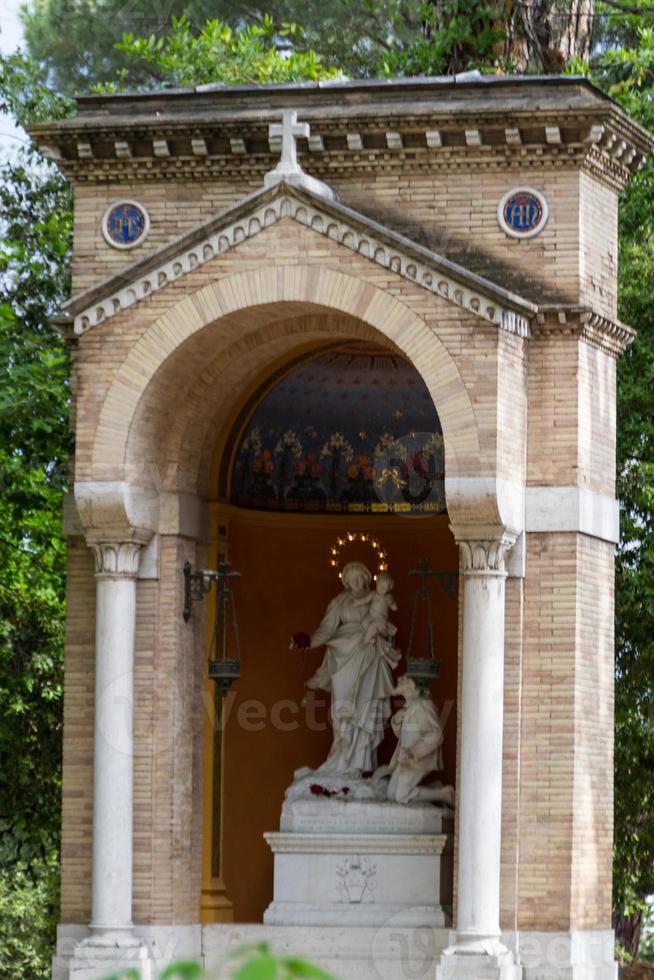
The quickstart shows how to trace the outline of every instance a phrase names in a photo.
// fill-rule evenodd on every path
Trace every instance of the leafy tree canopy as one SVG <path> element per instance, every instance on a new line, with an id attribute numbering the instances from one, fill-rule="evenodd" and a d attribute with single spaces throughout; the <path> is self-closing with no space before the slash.
<path id="1" fill-rule="evenodd" d="M 150 88 L 170 79 L 165 66 L 152 58 L 134 59 L 132 46 L 123 44 L 123 37 L 147 39 L 152 56 L 158 40 L 169 37 L 171 18 L 183 18 L 188 29 L 178 43 L 193 35 L 210 34 L 203 42 L 205 52 L 218 43 L 220 32 L 260 29 L 259 42 L 273 42 L 281 53 L 315 54 L 319 61 L 353 77 L 452 73 L 468 69 L 561 72 L 573 56 L 588 57 L 594 37 L 608 23 L 601 12 L 595 17 L 595 0 L 584 0 L 576 5 L 557 0 L 536 3 L 511 0 L 273 0 L 262 4 L 228 0 L 168 0 L 164 5 L 148 0 L 126 5 L 119 0 L 28 0 L 21 9 L 29 52 L 46 70 L 51 83 L 60 91 L 69 94 L 87 91 L 94 85 L 118 82 L 126 89 Z M 622 0 L 609 0 L 613 33 L 630 35 L 627 14 L 614 9 Z M 251 48 L 251 38 L 244 37 L 246 56 Z M 204 26 L 215 20 L 221 24 L 219 29 Z M 193 81 L 207 76 L 207 65 Z"/>
<path id="2" fill-rule="evenodd" d="M 650 156 L 642 170 L 633 178 L 621 200 L 619 227 L 619 316 L 638 330 L 637 339 L 618 363 L 618 496 L 622 502 L 621 541 L 617 557 L 616 596 L 616 666 L 614 923 L 621 945 L 631 956 L 637 953 L 648 895 L 654 894 L 654 627 L 654 412 L 651 405 L 654 386 L 654 313 L 651 302 L 654 291 L 654 162 Z M 640 122 L 654 131 L 654 28 L 631 24 L 629 29 L 634 35 L 634 48 L 600 51 L 591 64 L 592 76 Z"/>
<path id="3" fill-rule="evenodd" d="M 140 62 L 148 67 L 152 75 L 167 84 L 181 87 L 220 82 L 227 84 L 250 83 L 294 82 L 331 77 L 339 74 L 338 70 L 325 68 L 313 50 L 303 51 L 291 49 L 285 53 L 279 52 L 278 39 L 289 38 L 289 43 L 300 35 L 299 28 L 292 24 L 283 24 L 280 33 L 276 32 L 272 21 L 267 15 L 261 24 L 248 25 L 233 29 L 228 25 L 217 20 L 209 20 L 199 32 L 193 32 L 187 17 L 173 18 L 169 34 L 157 37 L 153 34 L 146 38 L 137 38 L 130 34 L 124 34 L 122 42 L 115 46 L 128 57 L 129 65 Z M 126 66 L 121 73 L 126 79 L 129 75 L 130 67 Z"/>
<path id="4" fill-rule="evenodd" d="M 402 0 L 274 0 L 263 5 L 217 0 L 168 0 L 163 4 L 149 0 L 127 5 L 120 0 L 33 0 L 21 9 L 29 53 L 47 70 L 50 81 L 58 90 L 70 94 L 89 90 L 93 84 L 120 81 L 125 88 L 147 87 L 160 82 L 159 66 L 149 61 L 138 64 L 120 45 L 124 35 L 157 40 L 170 34 L 171 18 L 183 18 L 194 33 L 199 34 L 210 20 L 219 20 L 224 28 L 251 30 L 256 27 L 262 30 L 261 41 L 270 37 L 270 25 L 274 26 L 280 51 L 292 47 L 299 55 L 316 49 L 325 64 L 332 65 L 352 75 L 369 74 L 397 37 L 408 41 L 420 33 L 420 3 Z M 300 23 L 303 29 L 290 32 L 287 25 Z M 211 31 L 213 44 L 217 43 L 216 31 Z"/>

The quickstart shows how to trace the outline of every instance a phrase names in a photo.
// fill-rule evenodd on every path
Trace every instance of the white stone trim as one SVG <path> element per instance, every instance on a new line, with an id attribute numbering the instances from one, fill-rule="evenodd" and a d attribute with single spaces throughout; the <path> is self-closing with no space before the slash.
<path id="1" fill-rule="evenodd" d="M 141 553 L 137 577 L 138 580 L 158 580 L 160 577 L 160 534 L 154 534 L 148 543 L 142 548 Z"/>
<path id="2" fill-rule="evenodd" d="M 396 980 L 404 975 L 408 964 L 415 980 L 433 980 L 435 964 L 454 933 L 444 928 L 415 927 L 406 923 L 401 915 L 389 920 L 383 927 L 313 926 L 281 926 L 237 923 L 220 925 L 176 924 L 163 926 L 135 925 L 134 934 L 150 948 L 155 963 L 159 968 L 177 959 L 204 958 L 208 969 L 223 963 L 230 951 L 245 943 L 268 941 L 277 953 L 302 956 L 353 980 Z M 566 932 L 544 932 L 527 930 L 502 932 L 502 940 L 508 948 L 516 953 L 522 966 L 524 980 L 617 980 L 617 964 L 614 959 L 614 933 L 609 929 Z M 53 963 L 53 980 L 69 980 L 69 959 L 76 944 L 89 935 L 88 926 L 79 924 L 60 924 L 57 928 L 57 948 Z M 424 974 L 415 968 L 424 963 Z"/>
<path id="3" fill-rule="evenodd" d="M 88 538 L 89 531 L 97 532 L 94 536 L 99 540 L 129 540 L 125 532 L 130 529 L 135 533 L 131 536 L 143 544 L 147 543 L 152 533 L 158 530 L 159 518 L 159 496 L 158 491 L 137 486 L 124 481 L 75 481 L 74 492 L 75 503 L 81 524 Z"/>
<path id="4" fill-rule="evenodd" d="M 548 932 L 524 930 L 503 933 L 502 938 L 506 945 L 515 952 L 522 966 L 524 980 L 616 980 L 618 966 L 615 960 L 615 941 L 613 929 L 601 930 L 580 930 L 568 932 Z"/>
<path id="5" fill-rule="evenodd" d="M 448 508 L 457 511 L 457 525 L 479 529 L 479 536 L 483 538 L 491 525 L 501 525 L 516 532 L 574 532 L 584 534 L 616 544 L 619 540 L 619 503 L 615 498 L 600 494 L 587 488 L 571 486 L 534 486 L 524 487 L 498 477 L 451 477 L 445 476 L 445 495 Z"/>
<path id="6" fill-rule="evenodd" d="M 135 937 L 140 944 L 147 949 L 152 965 L 158 970 L 174 962 L 182 960 L 202 960 L 202 924 L 151 925 L 142 923 L 134 928 Z M 57 942 L 55 955 L 53 959 L 52 980 L 69 980 L 71 959 L 78 944 L 89 937 L 89 926 L 74 924 L 58 924 L 57 929 Z M 105 964 L 105 969 L 95 976 L 106 977 L 107 971 Z M 113 968 L 113 964 L 109 962 L 109 969 Z M 81 973 L 76 970 L 74 975 Z"/>
<path id="7" fill-rule="evenodd" d="M 264 836 L 273 853 L 311 854 L 320 853 L 330 853 L 341 855 L 355 846 L 358 854 L 415 854 L 438 855 L 444 853 L 451 840 L 451 834 L 338 834 L 326 833 L 322 834 L 290 832 L 267 832 Z"/>
<path id="8" fill-rule="evenodd" d="M 472 525 L 480 527 L 501 525 L 518 533 L 525 528 L 525 490 L 523 486 L 497 476 L 473 477 L 449 477 L 445 474 L 445 494 L 448 510 L 457 514 L 457 525 L 468 527 Z M 480 537 L 486 536 L 483 532 Z"/>
<path id="9" fill-rule="evenodd" d="M 339 928 L 348 927 L 356 927 L 363 928 L 371 926 L 384 927 L 389 920 L 395 919 L 404 926 L 411 926 L 417 930 L 443 928 L 451 922 L 451 913 L 438 905 L 425 905 L 375 904 L 363 902 L 359 904 L 322 903 L 318 904 L 304 901 L 273 901 L 264 914 L 264 924 L 281 928 L 293 926 L 325 928 L 325 923 Z M 348 980 L 351 974 L 347 974 Z"/>
<path id="10" fill-rule="evenodd" d="M 420 260 L 397 244 L 389 244 L 369 231 L 358 228 L 340 215 L 336 217 L 305 201 L 286 194 L 281 195 L 256 207 L 245 216 L 223 226 L 202 240 L 140 276 L 128 285 L 89 305 L 74 317 L 74 333 L 81 334 L 128 308 L 149 295 L 288 216 L 301 224 L 411 281 L 416 282 L 427 290 L 503 329 L 523 337 L 531 335 L 528 318 L 496 300 L 488 298 L 481 289 L 474 289 L 455 278 L 440 267 L 437 261 Z"/>
<path id="11" fill-rule="evenodd" d="M 506 559 L 507 553 L 514 545 L 517 537 L 515 533 L 500 532 L 497 537 L 489 539 L 466 538 L 457 536 L 457 528 L 452 527 L 459 548 L 464 574 L 474 576 L 490 576 L 495 575 L 506 576 Z"/>
<path id="12" fill-rule="evenodd" d="M 150 217 L 148 212 L 143 204 L 135 200 L 127 198 L 120 198 L 113 201 L 107 208 L 102 218 L 101 224 L 101 228 L 103 236 L 108 245 L 118 250 L 124 251 L 139 247 L 144 243 L 148 236 L 150 229 Z M 144 214 L 144 229 L 142 234 L 136 241 L 127 243 L 120 243 L 113 240 L 110 235 L 108 229 L 108 219 L 111 212 L 114 208 L 122 204 L 131 205 L 138 208 Z"/>
<path id="13" fill-rule="evenodd" d="M 141 544 L 133 541 L 121 542 L 112 541 L 108 542 L 96 541 L 88 541 L 93 552 L 95 561 L 95 570 L 96 578 L 135 579 L 138 575 L 141 550 Z"/>
<path id="14" fill-rule="evenodd" d="M 580 487 L 542 486 L 531 486 L 526 489 L 526 531 L 531 532 L 575 532 L 585 534 L 615 544 L 619 542 L 619 503 L 615 498 L 599 494 L 589 489 Z"/>

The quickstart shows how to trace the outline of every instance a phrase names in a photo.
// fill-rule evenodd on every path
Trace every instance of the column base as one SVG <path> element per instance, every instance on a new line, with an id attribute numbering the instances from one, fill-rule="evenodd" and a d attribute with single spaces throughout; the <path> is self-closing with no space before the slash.
<path id="1" fill-rule="evenodd" d="M 471 947 L 467 947 L 465 952 L 457 949 L 455 945 L 448 947 L 442 954 L 436 970 L 436 980 L 522 980 L 522 967 L 516 963 L 513 954 L 496 941 L 499 952 L 481 952 L 473 951 Z"/>
<path id="2" fill-rule="evenodd" d="M 123 934 L 119 936 L 93 935 L 83 940 L 75 948 L 69 964 L 68 980 L 104 980 L 108 975 L 122 972 L 128 969 L 137 970 L 140 980 L 154 980 L 153 963 L 149 948 L 136 938 Z"/>

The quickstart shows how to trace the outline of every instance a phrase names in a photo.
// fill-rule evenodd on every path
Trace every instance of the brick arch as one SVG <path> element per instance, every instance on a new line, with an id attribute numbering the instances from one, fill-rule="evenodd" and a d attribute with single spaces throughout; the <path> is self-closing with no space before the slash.
<path id="1" fill-rule="evenodd" d="M 210 331 L 215 339 L 214 351 L 249 332 L 254 333 L 273 318 L 318 314 L 340 314 L 368 327 L 401 351 L 420 373 L 432 397 L 443 428 L 447 475 L 477 475 L 480 471 L 480 444 L 477 421 L 469 393 L 451 353 L 424 321 L 395 296 L 373 284 L 343 272 L 312 266 L 290 266 L 234 273 L 209 284 L 187 296 L 157 319 L 134 345 L 117 372 L 103 402 L 88 462 L 90 480 L 125 479 L 129 439 L 138 439 L 139 429 L 158 407 L 147 395 L 164 365 L 187 355 L 203 331 Z M 147 412 L 140 411 L 145 399 L 150 402 Z"/>
<path id="2" fill-rule="evenodd" d="M 198 493 L 203 497 L 212 498 L 216 495 L 218 480 L 214 465 L 223 448 L 220 444 L 238 421 L 247 395 L 267 382 L 273 372 L 285 370 L 290 361 L 331 344 L 356 340 L 379 342 L 379 333 L 363 322 L 347 316 L 311 312 L 277 320 L 247 331 L 247 323 L 239 336 L 211 357 L 196 349 L 191 357 L 201 366 L 194 375 L 193 384 L 181 393 L 169 418 L 162 418 L 156 409 L 174 373 L 174 365 L 163 367 L 140 403 L 128 444 L 126 474 L 128 480 L 138 479 L 139 468 L 148 451 L 148 439 L 161 446 L 157 469 L 163 489 Z M 152 419 L 156 412 L 157 419 L 146 427 L 139 425 L 140 417 Z M 154 431 L 165 432 L 165 446 L 157 435 L 151 438 Z M 233 326 L 240 328 L 240 318 Z"/>

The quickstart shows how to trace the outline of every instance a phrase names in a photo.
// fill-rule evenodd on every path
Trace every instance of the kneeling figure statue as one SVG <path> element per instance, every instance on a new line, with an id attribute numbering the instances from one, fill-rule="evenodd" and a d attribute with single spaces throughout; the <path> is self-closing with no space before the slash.
<path id="1" fill-rule="evenodd" d="M 443 768 L 442 746 L 443 732 L 437 710 L 426 691 L 421 691 L 407 674 L 399 679 L 393 693 L 405 698 L 405 706 L 392 717 L 391 724 L 398 741 L 394 754 L 388 766 L 379 767 L 374 775 L 375 781 L 390 776 L 387 789 L 387 799 L 403 804 L 418 802 L 438 802 L 454 806 L 454 787 L 434 783 L 425 786 L 419 785 L 428 774 Z"/>

